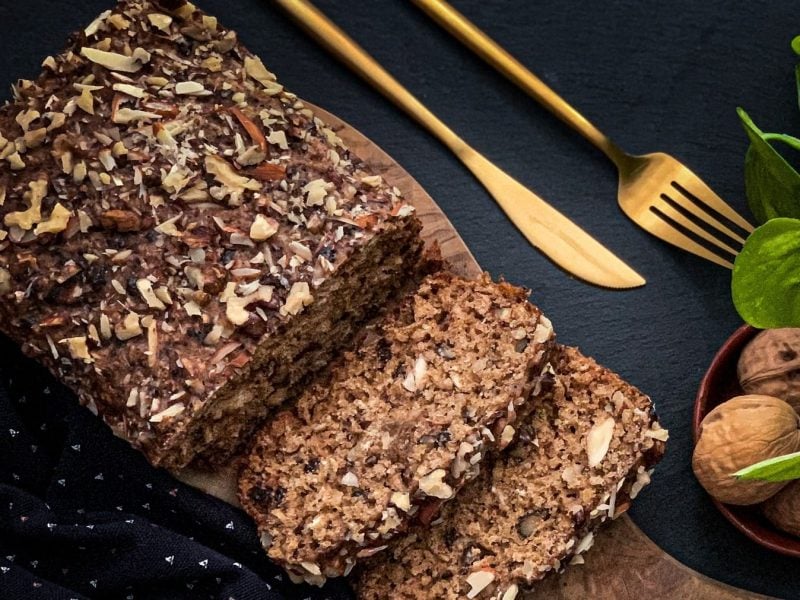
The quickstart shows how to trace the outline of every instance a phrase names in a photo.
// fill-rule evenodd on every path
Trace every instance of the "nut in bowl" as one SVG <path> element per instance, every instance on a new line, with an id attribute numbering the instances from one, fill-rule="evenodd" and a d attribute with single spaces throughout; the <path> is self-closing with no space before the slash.
<path id="1" fill-rule="evenodd" d="M 791 427 L 791 413 L 776 399 L 743 401 L 737 398 L 756 391 L 749 387 L 745 391 L 740 384 L 737 369 L 744 350 L 759 334 L 759 330 L 749 326 L 742 326 L 723 345 L 714 358 L 701 383 L 696 399 L 693 417 L 693 431 L 697 446 L 693 465 L 700 481 L 712 495 L 712 500 L 723 515 L 738 529 L 754 541 L 776 552 L 800 558 L 800 537 L 790 534 L 798 519 L 791 512 L 800 502 L 792 493 L 800 493 L 800 484 L 793 482 L 782 484 L 767 484 L 751 481 L 736 481 L 732 475 L 737 470 L 763 459 L 800 450 L 793 446 L 799 436 Z M 736 457 L 737 449 L 718 460 L 713 448 L 715 440 L 703 440 L 704 420 L 710 413 L 715 412 L 705 424 L 708 429 L 718 429 L 711 435 L 725 435 L 718 416 L 723 413 L 731 427 L 748 427 L 738 417 L 745 413 L 735 410 L 747 404 L 755 420 L 765 416 L 770 422 L 769 427 L 780 441 L 777 449 L 759 447 L 744 443 Z M 725 464 L 722 470 L 730 470 L 730 479 L 720 491 L 715 473 L 720 470 L 720 464 Z M 736 404 L 714 411 L 736 397 Z M 758 367 L 746 371 L 758 379 Z M 783 530 L 773 523 L 784 523 Z M 756 347 L 765 341 L 761 337 Z M 775 362 L 766 356 L 766 362 Z M 775 420 L 782 422 L 776 428 Z"/>

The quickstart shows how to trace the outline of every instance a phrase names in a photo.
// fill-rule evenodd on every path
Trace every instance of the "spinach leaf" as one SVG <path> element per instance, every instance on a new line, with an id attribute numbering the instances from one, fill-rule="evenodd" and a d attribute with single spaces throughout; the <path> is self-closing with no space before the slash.
<path id="1" fill-rule="evenodd" d="M 737 111 L 751 143 L 745 158 L 745 180 L 748 203 L 758 222 L 763 223 L 774 217 L 791 217 L 800 218 L 800 174 L 771 146 L 770 141 L 780 141 L 794 148 L 800 149 L 800 140 L 791 136 L 779 134 L 765 134 L 757 127 L 743 109 L 738 107 Z"/>
<path id="2" fill-rule="evenodd" d="M 785 455 L 764 460 L 743 469 L 735 473 L 734 476 L 741 480 L 759 480 L 773 482 L 779 482 L 800 479 L 800 452 Z"/>
<path id="3" fill-rule="evenodd" d="M 776 218 L 757 228 L 748 238 L 742 250 L 735 259 L 731 286 L 734 305 L 745 322 L 759 328 L 800 327 L 800 219 Z"/>

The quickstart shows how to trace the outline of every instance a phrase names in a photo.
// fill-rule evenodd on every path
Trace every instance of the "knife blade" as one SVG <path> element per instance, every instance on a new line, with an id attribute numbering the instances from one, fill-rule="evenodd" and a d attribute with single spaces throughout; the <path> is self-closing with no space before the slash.
<path id="1" fill-rule="evenodd" d="M 645 280 L 635 271 L 581 228 L 538 196 L 492 163 L 458 136 L 383 68 L 362 48 L 307 0 L 275 0 L 285 11 L 318 42 L 451 149 L 494 198 L 509 218 L 533 246 L 537 248 L 561 268 L 587 282 L 598 286 L 619 289 L 635 288 L 645 284 Z"/>

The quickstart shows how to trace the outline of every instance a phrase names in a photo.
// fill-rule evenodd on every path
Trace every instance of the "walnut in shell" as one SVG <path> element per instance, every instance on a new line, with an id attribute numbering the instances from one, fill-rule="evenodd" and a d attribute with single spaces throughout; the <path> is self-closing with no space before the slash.
<path id="1" fill-rule="evenodd" d="M 738 362 L 737 371 L 740 384 L 745 393 L 767 395 L 782 399 L 791 405 L 796 411 L 800 412 L 800 328 L 781 328 L 766 330 L 760 333 L 743 349 Z"/>
<path id="2" fill-rule="evenodd" d="M 763 460 L 800 450 L 800 417 L 787 403 L 774 397 L 758 395 L 747 395 L 734 398 L 718 406 L 707 415 L 701 425 L 698 441 L 694 451 L 692 464 L 696 477 L 709 494 L 725 503 L 737 505 L 750 505 L 762 502 L 776 493 L 785 486 L 785 482 L 775 483 L 760 481 L 739 481 L 732 475 L 743 468 Z"/>
<path id="3" fill-rule="evenodd" d="M 764 514 L 769 521 L 778 528 L 795 536 L 800 537 L 800 480 L 790 483 L 779 492 L 764 503 L 763 508 Z"/>

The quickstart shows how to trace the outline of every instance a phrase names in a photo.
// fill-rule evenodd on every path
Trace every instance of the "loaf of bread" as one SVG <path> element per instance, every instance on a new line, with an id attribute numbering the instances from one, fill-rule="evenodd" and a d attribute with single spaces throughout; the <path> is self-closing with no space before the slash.
<path id="1" fill-rule="evenodd" d="M 527 413 L 531 397 L 538 392 L 540 378 L 546 373 L 554 335 L 549 321 L 527 299 L 527 291 L 505 283 L 495 284 L 486 276 L 473 281 L 442 273 L 426 277 L 416 291 L 366 333 L 356 348 L 333 363 L 324 376 L 302 394 L 295 407 L 280 414 L 258 433 L 240 477 L 240 502 L 256 521 L 267 553 L 294 576 L 319 585 L 328 577 L 347 574 L 358 559 L 378 553 L 412 522 L 430 523 L 442 503 L 454 498 L 464 483 L 477 475 L 483 460 L 512 441 L 518 421 Z"/>
<path id="2" fill-rule="evenodd" d="M 650 470 L 661 457 L 668 434 L 657 422 L 649 398 L 573 348 L 564 347 L 557 365 L 557 374 L 551 393 L 538 401 L 531 418 L 525 421 L 514 444 L 461 493 L 458 499 L 444 507 L 437 525 L 429 530 L 417 528 L 412 534 L 391 544 L 386 551 L 368 560 L 361 571 L 353 575 L 359 598 L 366 600 L 402 599 L 411 600 L 452 600 L 466 598 L 512 600 L 530 585 L 571 562 L 583 561 L 581 554 L 591 547 L 595 529 L 603 522 L 621 514 L 649 480 Z"/>
<path id="3" fill-rule="evenodd" d="M 19 80 L 14 89 L 14 100 L 0 110 L 0 330 L 50 369 L 121 436 L 143 450 L 154 464 L 177 469 L 196 459 L 223 461 L 235 450 L 267 413 L 324 364 L 414 271 L 421 246 L 418 220 L 397 191 L 350 153 L 336 133 L 276 81 L 275 76 L 237 40 L 236 34 L 184 1 L 125 0 L 74 35 L 63 54 L 43 60 L 43 72 L 35 81 Z"/>

